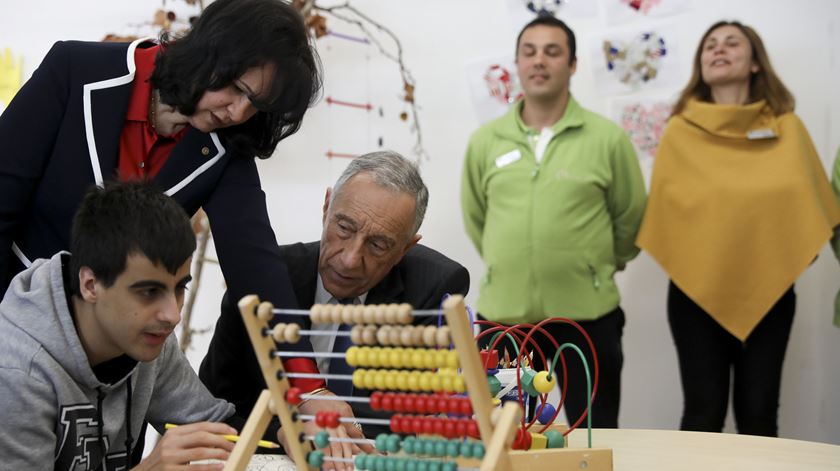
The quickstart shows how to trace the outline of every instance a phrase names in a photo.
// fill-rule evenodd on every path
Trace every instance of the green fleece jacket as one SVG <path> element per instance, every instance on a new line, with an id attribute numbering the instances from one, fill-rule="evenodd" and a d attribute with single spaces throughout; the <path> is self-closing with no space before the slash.
<path id="1" fill-rule="evenodd" d="M 578 320 L 594 320 L 618 307 L 620 297 L 612 276 L 640 252 L 634 244 L 646 201 L 644 182 L 632 144 L 621 129 L 609 120 L 582 108 L 570 97 L 565 114 L 551 129 L 553 133 L 540 162 L 536 160 L 531 137 L 539 133 L 526 127 L 521 119 L 521 101 L 503 116 L 479 128 L 471 137 L 463 168 L 461 195 L 463 216 L 467 232 L 487 266 L 486 275 L 481 281 L 478 310 L 486 318 L 503 323 L 537 322 L 547 317 L 562 316 Z"/>

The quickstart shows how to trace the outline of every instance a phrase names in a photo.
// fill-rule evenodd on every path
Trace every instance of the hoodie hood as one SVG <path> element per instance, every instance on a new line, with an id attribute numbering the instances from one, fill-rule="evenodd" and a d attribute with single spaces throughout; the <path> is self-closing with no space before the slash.
<path id="1" fill-rule="evenodd" d="M 64 289 L 63 266 L 69 263 L 69 253 L 61 252 L 48 259 L 40 259 L 35 261 L 32 266 L 14 278 L 0 306 L 0 312 L 11 322 L 34 339 L 80 385 L 92 389 L 102 389 L 107 390 L 119 386 L 125 378 L 111 385 L 107 385 L 98 380 L 92 369 L 77 332 L 68 302 L 68 297 Z"/>

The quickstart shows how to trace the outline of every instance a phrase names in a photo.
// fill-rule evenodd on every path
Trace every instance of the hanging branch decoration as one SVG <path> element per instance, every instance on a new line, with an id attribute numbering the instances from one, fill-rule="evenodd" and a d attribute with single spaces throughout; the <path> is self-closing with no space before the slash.
<path id="1" fill-rule="evenodd" d="M 412 120 L 410 129 L 415 135 L 415 141 L 412 150 L 417 157 L 418 162 L 429 157 L 423 145 L 422 135 L 415 98 L 415 81 L 411 73 L 405 65 L 402 46 L 397 36 L 389 29 L 352 6 L 349 1 L 338 5 L 326 7 L 319 5 L 316 0 L 293 0 L 292 5 L 299 10 L 304 17 L 307 25 L 312 31 L 316 39 L 328 35 L 339 36 L 327 27 L 327 19 L 324 14 L 328 15 L 340 21 L 356 26 L 363 34 L 365 39 L 376 47 L 382 55 L 398 65 L 403 83 L 402 89 L 403 93 L 402 100 L 409 105 Z M 396 49 L 395 53 L 391 52 L 377 37 L 374 31 L 381 33 L 389 38 L 393 44 L 392 49 Z M 408 121 L 409 113 L 403 112 L 399 114 L 401 120 Z"/>
<path id="2" fill-rule="evenodd" d="M 346 101 L 336 100 L 328 96 L 325 101 L 329 105 L 336 105 L 354 108 L 364 109 L 368 111 L 372 111 L 373 107 L 370 103 L 355 103 Z"/>
<path id="3" fill-rule="evenodd" d="M 359 154 L 341 153 L 332 152 L 332 150 L 328 150 L 330 151 L 326 152 L 326 156 L 331 159 L 332 158 L 346 158 L 353 159 L 359 157 Z"/>

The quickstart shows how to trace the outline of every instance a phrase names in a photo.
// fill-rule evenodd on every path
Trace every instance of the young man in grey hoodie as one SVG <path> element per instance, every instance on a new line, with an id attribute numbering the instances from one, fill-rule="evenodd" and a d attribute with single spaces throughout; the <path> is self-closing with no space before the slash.
<path id="1" fill-rule="evenodd" d="M 187 215 L 177 203 L 147 184 L 127 183 L 90 190 L 76 214 L 72 231 L 72 255 L 65 252 L 38 261 L 15 277 L 0 306 L 0 470 L 123 470 L 131 467 L 130 458 L 144 420 L 161 432 L 165 423 L 188 424 L 168 431 L 148 457 L 133 470 L 167 469 L 201 459 L 226 459 L 233 445 L 218 435 L 236 433 L 232 427 L 219 422 L 234 413 L 232 404 L 213 398 L 196 376 L 171 333 L 179 321 L 195 240 Z M 199 465 L 195 469 L 222 469 L 217 465 Z"/>

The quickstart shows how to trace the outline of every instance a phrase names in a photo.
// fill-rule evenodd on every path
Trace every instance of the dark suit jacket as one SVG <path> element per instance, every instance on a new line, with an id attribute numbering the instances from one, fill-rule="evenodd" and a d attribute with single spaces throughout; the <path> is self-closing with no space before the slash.
<path id="1" fill-rule="evenodd" d="M 261 392 L 266 386 L 254 352 L 235 302 L 226 295 L 223 301 L 222 314 L 218 321 L 207 355 L 201 364 L 199 376 L 215 396 L 223 398 L 235 404 L 238 417 L 247 417 Z M 365 304 L 408 303 L 418 309 L 438 309 L 445 294 L 466 294 L 469 288 L 469 274 L 464 267 L 436 251 L 421 245 L 416 245 L 410 249 L 399 263 L 368 294 Z M 306 244 L 300 243 L 279 247 L 290 272 L 295 293 L 307 310 L 313 304 L 317 285 L 317 270 L 319 251 L 319 241 Z M 369 407 L 352 404 L 357 416 L 372 417 Z M 278 423 L 275 418 L 266 435 L 268 439 L 275 440 Z M 365 426 L 365 435 L 372 436 L 387 429 Z M 292 321 L 303 322 L 302 329 L 310 328 L 309 320 L 298 316 Z M 434 318 L 417 318 L 430 320 Z"/>
<path id="2" fill-rule="evenodd" d="M 92 185 L 115 179 L 119 158 L 119 142 L 134 79 L 134 51 L 136 47 L 149 47 L 151 43 L 139 41 L 130 44 L 71 42 L 56 43 L 31 78 L 20 90 L 0 118 L 0 239 L 0 294 L 5 291 L 12 276 L 22 270 L 26 262 L 39 258 L 48 258 L 60 250 L 69 250 L 72 219 L 85 191 Z M 153 182 L 182 205 L 189 215 L 203 207 L 209 218 L 222 270 L 232 292 L 239 296 L 253 292 L 277 304 L 291 307 L 296 305 L 286 268 L 282 262 L 267 215 L 265 200 L 253 156 L 240 155 L 226 147 L 223 136 L 190 129 L 176 146 Z"/>

